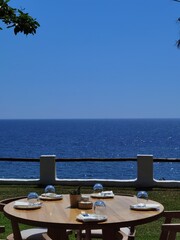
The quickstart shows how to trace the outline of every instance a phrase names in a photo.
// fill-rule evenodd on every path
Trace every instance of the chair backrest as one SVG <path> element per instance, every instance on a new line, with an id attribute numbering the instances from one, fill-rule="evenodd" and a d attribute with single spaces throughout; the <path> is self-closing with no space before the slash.
<path id="1" fill-rule="evenodd" d="M 162 223 L 161 231 L 160 240 L 175 240 L 176 238 L 177 233 L 180 232 L 180 223 L 172 223 L 172 220 L 175 219 L 180 219 L 180 211 L 165 211 L 163 215 L 165 217 L 165 221 L 163 225 Z"/>
<path id="2" fill-rule="evenodd" d="M 3 201 L 5 200 L 1 200 L 0 203 L 0 212 L 3 212 L 3 209 L 5 205 L 5 203 Z M 5 227 L 4 226 L 0 226 L 0 233 L 4 233 L 5 231 Z"/>
<path id="3" fill-rule="evenodd" d="M 161 233 L 160 240 L 175 240 L 176 238 L 177 233 L 180 232 L 180 224 L 174 224 L 170 223 L 172 224 L 163 224 L 161 230 L 162 230 Z"/>

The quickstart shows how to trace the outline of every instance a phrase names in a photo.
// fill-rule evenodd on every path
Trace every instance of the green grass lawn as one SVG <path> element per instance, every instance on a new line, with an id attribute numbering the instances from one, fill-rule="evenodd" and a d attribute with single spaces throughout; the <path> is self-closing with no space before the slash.
<path id="1" fill-rule="evenodd" d="M 157 201 L 163 204 L 166 210 L 180 210 L 180 189 L 155 188 L 155 189 L 148 190 L 149 198 L 153 200 Z M 0 199 L 3 199 L 18 196 L 23 196 L 28 194 L 29 192 L 34 191 L 40 194 L 44 191 L 44 187 L 42 187 L 35 185 L 30 186 L 28 185 L 0 185 Z M 155 240 L 159 239 L 160 231 L 163 220 L 162 218 L 146 225 L 137 226 L 136 237 L 137 240 Z M 8 234 L 12 232 L 11 225 L 8 219 L 0 212 L 0 224 L 5 226 L 6 230 L 5 234 L 0 234 L 0 239 L 5 239 Z M 113 190 L 114 194 L 123 193 L 121 192 L 127 193 L 136 194 L 138 190 L 131 188 L 106 187 L 105 190 Z M 56 186 L 56 192 L 60 193 L 65 194 L 69 193 L 74 187 L 70 186 Z M 92 193 L 92 187 L 83 186 L 81 191 L 84 193 Z M 21 227 L 22 229 L 27 228 L 23 224 Z M 71 240 L 75 239 L 72 235 Z M 177 239 L 180 240 L 180 234 Z"/>

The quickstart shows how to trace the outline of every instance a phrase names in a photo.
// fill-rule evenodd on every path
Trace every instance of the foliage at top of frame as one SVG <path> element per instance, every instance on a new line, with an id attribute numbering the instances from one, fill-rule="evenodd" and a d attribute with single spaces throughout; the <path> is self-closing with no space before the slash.
<path id="1" fill-rule="evenodd" d="M 20 32 L 26 34 L 24 35 L 33 34 L 33 35 L 36 33 L 36 29 L 41 25 L 35 20 L 37 19 L 32 18 L 29 14 L 24 12 L 24 9 L 22 10 L 10 7 L 8 3 L 9 3 L 10 0 L 0 0 L 0 19 L 6 26 L 7 24 L 7 28 L 14 28 L 14 31 L 15 35 Z M 0 29 L 1 30 L 2 30 L 1 26 Z"/>

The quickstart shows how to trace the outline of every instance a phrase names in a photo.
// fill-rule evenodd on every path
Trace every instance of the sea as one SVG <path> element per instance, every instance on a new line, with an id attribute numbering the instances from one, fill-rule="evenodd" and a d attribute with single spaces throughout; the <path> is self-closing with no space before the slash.
<path id="1" fill-rule="evenodd" d="M 106 158 L 110 159 L 119 158 L 136 158 L 138 154 L 143 154 L 152 155 L 156 158 L 180 158 L 180 119 L 55 119 L 50 119 L 46 120 L 0 120 L 0 158 L 38 158 L 42 155 L 56 155 L 56 157 L 61 159 L 72 158 Z M 111 162 L 57 162 L 56 166 L 57 170 L 57 177 L 65 179 L 92 179 L 96 178 L 103 179 L 134 179 L 137 175 L 137 163 L 133 161 L 123 162 Z M 39 171 L 40 169 L 39 162 L 26 162 L 0 161 L 0 178 L 39 178 Z M 158 179 L 175 180 L 180 180 L 180 162 L 154 163 L 154 178 Z"/>

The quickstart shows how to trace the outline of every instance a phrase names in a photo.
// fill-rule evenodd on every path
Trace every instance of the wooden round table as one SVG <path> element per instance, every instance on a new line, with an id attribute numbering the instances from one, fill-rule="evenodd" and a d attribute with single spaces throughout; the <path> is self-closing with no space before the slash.
<path id="1" fill-rule="evenodd" d="M 117 195 L 113 198 L 106 199 L 102 199 L 106 204 L 106 209 L 107 221 L 101 222 L 91 222 L 83 223 L 76 220 L 76 216 L 81 213 L 82 210 L 77 208 L 70 208 L 70 202 L 69 195 L 63 195 L 63 200 L 47 201 L 43 201 L 42 207 L 38 209 L 30 210 L 14 209 L 14 202 L 7 204 L 4 208 L 4 212 L 6 217 L 10 219 L 12 223 L 15 240 L 20 240 L 19 235 L 16 229 L 18 223 L 28 224 L 28 225 L 48 228 L 49 236 L 54 240 L 62 240 L 67 239 L 66 229 L 71 229 L 81 230 L 85 229 L 87 230 L 94 229 L 102 229 L 103 233 L 103 240 L 114 240 L 116 233 L 120 227 L 134 226 L 147 223 L 155 220 L 159 218 L 164 210 L 164 207 L 159 203 L 149 200 L 148 203 L 155 203 L 160 205 L 159 210 L 147 211 L 141 211 L 131 210 L 130 207 L 131 204 L 136 204 L 137 200 L 135 196 L 119 196 Z M 93 209 L 89 209 L 91 210 L 86 210 L 87 213 L 93 213 Z M 98 200 L 94 198 L 89 199 L 94 202 Z"/>

